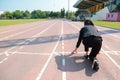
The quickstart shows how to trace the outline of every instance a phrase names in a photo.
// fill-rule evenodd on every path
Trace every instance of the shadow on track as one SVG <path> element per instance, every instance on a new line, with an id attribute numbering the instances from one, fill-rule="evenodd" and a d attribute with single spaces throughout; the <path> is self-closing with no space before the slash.
<path id="1" fill-rule="evenodd" d="M 84 58 L 84 56 L 79 56 L 77 55 L 76 57 L 75 53 L 73 56 L 72 53 L 68 55 L 59 55 L 55 56 L 55 59 L 57 66 L 58 69 L 65 72 L 76 72 L 81 71 L 85 69 L 85 72 L 86 76 L 93 76 L 91 75 L 95 73 L 96 72 L 92 70 L 91 65 L 92 67 L 92 62 L 91 62 L 87 59 Z M 63 61 L 64 59 L 65 61 L 66 62 Z"/>
<path id="2" fill-rule="evenodd" d="M 116 30 L 112 29 L 114 30 L 105 30 L 99 31 L 101 35 L 109 34 L 116 33 L 120 33 L 120 30 Z"/>
<path id="3" fill-rule="evenodd" d="M 53 35 L 51 36 L 37 37 L 30 38 L 18 39 L 10 40 L 6 40 L 0 41 L 0 48 L 5 48 L 17 46 L 23 46 L 32 45 L 43 44 L 47 43 L 54 42 L 58 41 L 60 35 Z M 69 40 L 73 39 L 78 38 L 78 35 L 80 34 L 76 33 L 74 34 L 65 34 L 61 37 L 60 41 L 64 39 L 65 40 Z"/>
<path id="4" fill-rule="evenodd" d="M 5 48 L 17 46 L 23 46 L 32 45 L 43 44 L 47 43 L 54 42 L 58 41 L 60 35 L 52 35 L 50 36 L 38 37 L 28 38 L 18 39 L 8 40 L 4 40 L 0 41 L 0 48 Z M 77 38 L 78 40 L 79 33 L 75 33 L 73 34 L 66 34 L 62 35 L 61 39 L 59 40 L 69 40 Z M 102 30 L 104 31 L 99 31 L 101 35 L 103 35 L 113 33 L 120 33 L 120 31 L 118 30 Z"/>

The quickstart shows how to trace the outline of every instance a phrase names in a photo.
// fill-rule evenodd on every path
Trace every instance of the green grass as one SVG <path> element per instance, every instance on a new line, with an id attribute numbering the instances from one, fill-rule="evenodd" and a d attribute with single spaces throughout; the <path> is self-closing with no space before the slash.
<path id="1" fill-rule="evenodd" d="M 120 29 L 120 22 L 110 21 L 94 21 L 92 22 L 96 25 L 107 27 L 116 29 Z"/>
<path id="2" fill-rule="evenodd" d="M 20 24 L 28 23 L 40 21 L 47 20 L 45 19 L 16 19 L 14 20 L 0 20 L 0 27 L 13 25 Z"/>

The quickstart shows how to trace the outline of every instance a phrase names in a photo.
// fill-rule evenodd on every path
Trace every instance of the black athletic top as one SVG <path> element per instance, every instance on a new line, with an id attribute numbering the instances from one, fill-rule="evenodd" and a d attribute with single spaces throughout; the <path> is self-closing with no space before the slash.
<path id="1" fill-rule="evenodd" d="M 78 41 L 76 45 L 76 48 L 78 48 L 80 44 L 83 39 L 88 37 L 91 36 L 100 37 L 100 35 L 98 31 L 94 26 L 88 25 L 84 27 L 80 30 Z"/>

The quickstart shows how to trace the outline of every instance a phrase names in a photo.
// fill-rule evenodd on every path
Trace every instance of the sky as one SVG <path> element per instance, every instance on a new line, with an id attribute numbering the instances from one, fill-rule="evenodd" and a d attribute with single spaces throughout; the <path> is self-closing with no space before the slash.
<path id="1" fill-rule="evenodd" d="M 63 8 L 65 8 L 66 12 L 68 9 L 68 0 L 0 0 L 0 11 L 11 11 L 20 10 L 25 11 L 26 10 L 31 11 L 39 9 L 43 11 L 59 11 Z M 69 0 L 70 4 L 69 10 L 72 11 L 76 11 L 77 9 L 72 6 L 79 0 Z"/>

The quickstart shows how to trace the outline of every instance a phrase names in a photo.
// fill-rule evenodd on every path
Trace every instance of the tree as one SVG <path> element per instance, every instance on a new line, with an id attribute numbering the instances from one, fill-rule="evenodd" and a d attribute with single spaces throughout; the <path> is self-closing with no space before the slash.
<path id="1" fill-rule="evenodd" d="M 58 13 L 56 12 L 54 12 L 53 15 L 54 18 L 58 18 Z"/>
<path id="2" fill-rule="evenodd" d="M 41 12 L 40 17 L 41 18 L 46 18 L 46 13 L 45 12 Z"/>
<path id="3" fill-rule="evenodd" d="M 17 10 L 13 12 L 13 18 L 18 19 L 24 18 L 23 17 L 23 11 Z"/>
<path id="4" fill-rule="evenodd" d="M 65 14 L 65 9 L 63 9 L 65 8 L 61 9 L 61 18 L 64 18 Z"/>
<path id="5" fill-rule="evenodd" d="M 54 18 L 60 18 L 61 17 L 61 13 L 59 12 L 55 12 L 51 11 L 49 14 L 49 17 Z"/>
<path id="6" fill-rule="evenodd" d="M 50 11 L 44 11 L 45 15 L 46 15 L 45 18 L 48 18 L 50 14 Z"/>
<path id="7" fill-rule="evenodd" d="M 71 19 L 75 19 L 75 15 L 74 12 L 70 12 L 69 15 L 70 20 Z"/>
<path id="8" fill-rule="evenodd" d="M 33 19 L 48 18 L 50 17 L 53 18 L 65 18 L 66 14 L 65 11 L 64 7 L 63 9 L 60 10 L 62 11 L 56 12 L 50 11 L 52 12 L 48 11 L 35 10 L 30 13 L 28 10 L 24 11 L 17 10 L 12 12 L 8 12 L 8 11 L 1 15 L 0 18 L 3 19 L 26 19 L 24 18 L 28 19 L 32 18 Z M 72 16 L 73 16 L 72 12 L 71 15 Z"/>
<path id="9" fill-rule="evenodd" d="M 56 12 L 57 16 L 57 18 L 60 18 L 61 14 L 60 12 Z"/>
<path id="10" fill-rule="evenodd" d="M 37 14 L 36 10 L 35 10 L 31 12 L 31 18 L 37 18 Z"/>
<path id="11" fill-rule="evenodd" d="M 38 18 L 42 18 L 44 14 L 43 15 L 41 10 L 35 10 L 31 12 L 31 18 L 38 19 Z"/>
<path id="12" fill-rule="evenodd" d="M 53 17 L 53 11 L 51 11 L 49 15 L 49 17 Z"/>
<path id="13" fill-rule="evenodd" d="M 0 17 L 0 19 L 6 19 L 6 15 L 5 14 L 1 14 Z"/>
<path id="14" fill-rule="evenodd" d="M 7 19 L 12 19 L 13 17 L 12 13 L 7 11 L 7 12 L 4 13 Z"/>
<path id="15" fill-rule="evenodd" d="M 29 19 L 31 16 L 30 12 L 26 10 L 23 14 L 23 17 Z"/>

